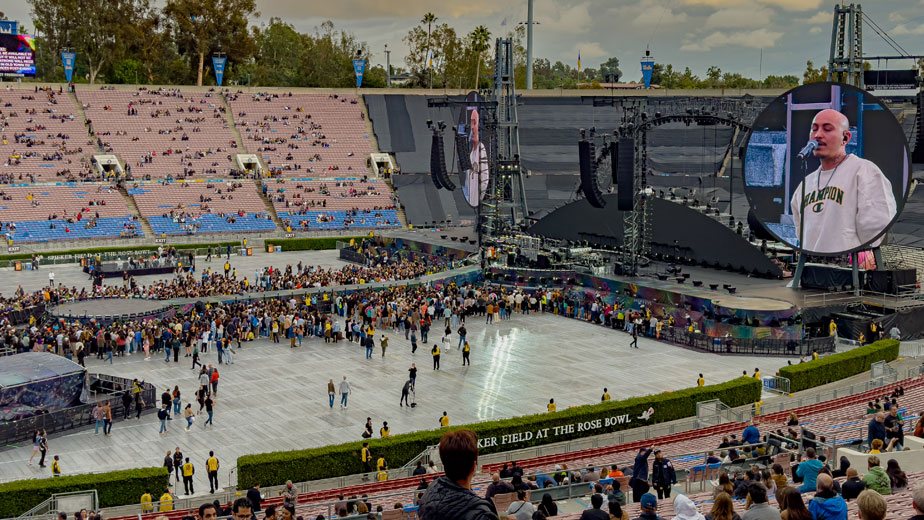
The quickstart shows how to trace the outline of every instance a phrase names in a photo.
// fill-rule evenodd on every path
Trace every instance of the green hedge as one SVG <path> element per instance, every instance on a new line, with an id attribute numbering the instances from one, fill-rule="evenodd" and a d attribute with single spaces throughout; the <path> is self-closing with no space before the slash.
<path id="1" fill-rule="evenodd" d="M 142 494 L 149 489 L 156 500 L 167 488 L 169 475 L 166 467 L 150 467 L 137 469 L 94 474 L 81 474 L 54 478 L 21 480 L 0 484 L 0 518 L 7 518 L 19 516 L 49 498 L 52 494 L 95 489 L 98 495 L 99 503 L 101 508 L 139 503 Z M 62 462 L 62 466 L 66 469 L 66 462 Z"/>
<path id="2" fill-rule="evenodd" d="M 480 453 L 485 454 L 562 441 L 694 416 L 697 402 L 718 399 L 732 407 L 754 403 L 760 399 L 761 383 L 754 378 L 742 377 L 725 383 L 615 401 L 569 408 L 555 413 L 547 413 L 459 426 L 452 429 L 473 429 L 482 441 L 496 438 L 497 445 L 481 447 Z M 242 456 L 238 460 L 238 489 L 246 489 L 256 484 L 264 486 L 284 484 L 288 478 L 297 482 L 361 473 L 363 468 L 359 457 L 362 441 L 296 451 L 278 452 Z M 384 456 L 392 468 L 400 467 L 430 446 L 437 444 L 445 430 L 438 429 L 397 435 L 389 438 L 370 440 L 373 457 Z M 523 434 L 533 437 L 504 443 L 504 435 Z M 627 415 L 632 422 L 618 422 L 605 426 L 608 419 Z M 655 412 L 648 421 L 641 421 L 639 416 L 652 407 Z M 574 425 L 573 431 L 555 433 L 555 427 L 563 427 Z M 547 436 L 537 436 L 539 432 L 548 429 Z"/>
<path id="3" fill-rule="evenodd" d="M 265 244 L 267 252 L 269 245 L 282 246 L 284 252 L 290 251 L 335 249 L 337 241 L 348 242 L 352 239 L 359 241 L 369 237 L 365 236 L 323 237 L 305 238 L 279 239 L 266 239 Z"/>
<path id="4" fill-rule="evenodd" d="M 898 357 L 899 349 L 899 341 L 886 339 L 842 353 L 830 355 L 819 359 L 797 365 L 785 366 L 780 369 L 780 375 L 790 380 L 790 391 L 795 392 L 840 380 L 869 370 L 872 363 L 880 361 L 893 361 Z"/>

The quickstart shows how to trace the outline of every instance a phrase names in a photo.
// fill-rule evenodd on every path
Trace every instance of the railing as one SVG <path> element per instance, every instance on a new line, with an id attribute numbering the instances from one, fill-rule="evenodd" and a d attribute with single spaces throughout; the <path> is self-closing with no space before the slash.
<path id="1" fill-rule="evenodd" d="M 49 498 L 18 517 L 20 519 L 52 514 L 60 512 L 64 512 L 68 513 L 85 509 L 92 511 L 98 510 L 98 498 L 96 490 L 88 490 L 54 494 Z"/>
<path id="2" fill-rule="evenodd" d="M 884 386 L 884 385 L 898 380 L 898 371 L 894 368 L 890 366 L 884 361 L 877 361 L 879 362 L 872 363 L 870 369 L 870 383 L 876 386 Z"/>
<path id="3" fill-rule="evenodd" d="M 791 382 L 788 378 L 777 376 L 765 376 L 763 379 L 763 386 L 764 390 L 775 392 L 785 395 L 790 394 Z"/>
<path id="4" fill-rule="evenodd" d="M 402 469 L 413 468 L 415 467 L 417 462 L 420 461 L 426 466 L 429 462 L 431 457 L 430 456 L 433 451 L 438 448 L 438 445 L 431 445 L 419 454 L 410 460 L 405 464 L 401 467 Z"/>

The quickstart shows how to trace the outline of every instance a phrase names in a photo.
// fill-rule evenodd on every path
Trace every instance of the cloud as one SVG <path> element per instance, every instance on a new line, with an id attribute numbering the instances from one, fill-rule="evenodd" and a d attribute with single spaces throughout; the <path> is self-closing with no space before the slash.
<path id="1" fill-rule="evenodd" d="M 735 28 L 741 28 L 762 27 L 768 25 L 773 12 L 770 8 L 759 6 L 753 6 L 749 7 L 743 7 L 725 8 L 714 12 L 705 21 L 704 27 L 708 29 Z"/>
<path id="2" fill-rule="evenodd" d="M 763 28 L 752 31 L 740 31 L 731 33 L 721 32 L 714 32 L 698 41 L 688 42 L 679 48 L 680 50 L 687 51 L 708 51 L 718 47 L 730 46 L 734 46 L 754 48 L 766 48 L 773 47 L 778 39 L 784 34 Z"/>
<path id="3" fill-rule="evenodd" d="M 809 31 L 810 34 L 818 34 L 822 33 L 823 29 L 821 27 L 815 26 L 816 27 L 812 27 Z"/>
<path id="4" fill-rule="evenodd" d="M 914 26 L 909 26 L 905 24 L 900 24 L 892 30 L 891 34 L 898 35 L 924 35 L 924 23 Z"/>
<path id="5" fill-rule="evenodd" d="M 814 15 L 809 18 L 803 19 L 801 21 L 811 24 L 815 24 L 832 23 L 833 19 L 833 13 L 824 11 L 819 11 Z"/>
<path id="6" fill-rule="evenodd" d="M 718 8 L 737 7 L 751 8 L 758 4 L 762 4 L 773 7 L 778 7 L 788 11 L 804 11 L 816 9 L 823 4 L 823 0 L 682 0 L 685 5 L 705 6 Z"/>
<path id="7" fill-rule="evenodd" d="M 572 46 L 570 55 L 576 60 L 578 53 L 580 53 L 582 62 L 582 68 L 595 67 L 600 58 L 608 58 L 612 55 L 602 48 L 600 44 L 596 42 L 582 42 Z"/>
<path id="8" fill-rule="evenodd" d="M 310 9 L 306 11 L 306 3 L 302 0 L 256 0 L 257 10 L 262 13 L 270 13 L 285 20 L 290 19 L 316 18 L 331 19 L 335 21 L 342 20 L 367 19 L 379 17 L 393 18 L 400 17 L 409 17 L 419 20 L 426 12 L 432 12 L 444 21 L 448 19 L 472 15 L 482 16 L 500 12 L 501 3 L 493 0 L 467 0 L 463 2 L 440 2 L 436 4 L 428 0 L 403 0 L 399 2 L 384 2 L 376 0 L 339 0 L 331 2 L 311 2 Z"/>
<path id="9" fill-rule="evenodd" d="M 594 20 L 590 13 L 590 5 L 586 2 L 573 5 L 568 5 L 550 0 L 539 0 L 535 6 L 535 19 L 541 21 L 540 30 L 572 35 L 576 33 L 580 34 L 588 31 Z"/>
<path id="10" fill-rule="evenodd" d="M 664 26 L 682 23 L 686 22 L 688 18 L 686 13 L 679 12 L 675 13 L 671 8 L 658 5 L 654 5 L 640 13 L 632 20 L 631 25 L 634 27 L 652 27 L 658 25 Z"/>

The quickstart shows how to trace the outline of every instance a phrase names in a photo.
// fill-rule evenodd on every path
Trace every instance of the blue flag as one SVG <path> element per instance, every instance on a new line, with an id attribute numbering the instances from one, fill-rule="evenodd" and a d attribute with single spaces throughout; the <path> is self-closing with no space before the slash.
<path id="1" fill-rule="evenodd" d="M 646 89 L 650 88 L 651 81 L 653 70 L 654 59 L 647 56 L 641 59 L 641 69 L 642 69 L 644 85 Z"/>
<path id="2" fill-rule="evenodd" d="M 226 57 L 216 57 L 218 56 L 212 58 L 213 66 L 215 73 L 218 87 L 222 85 L 224 70 L 225 72 Z"/>
<path id="3" fill-rule="evenodd" d="M 62 52 L 61 56 L 67 83 L 71 83 L 74 68 L 74 64 L 76 56 L 76 53 L 72 52 Z"/>
<path id="4" fill-rule="evenodd" d="M 356 78 L 356 85 L 358 89 L 361 86 L 366 65 L 365 59 L 354 59 L 353 62 L 354 71 Z"/>

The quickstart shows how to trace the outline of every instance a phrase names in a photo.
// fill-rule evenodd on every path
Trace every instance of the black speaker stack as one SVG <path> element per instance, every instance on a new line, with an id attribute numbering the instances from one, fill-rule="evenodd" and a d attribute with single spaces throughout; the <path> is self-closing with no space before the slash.
<path id="1" fill-rule="evenodd" d="M 621 211 L 629 211 L 633 210 L 634 188 L 634 140 L 629 137 L 621 137 L 618 142 L 618 152 L 616 160 L 612 161 L 615 166 L 615 173 L 617 189 L 617 209 Z"/>
<path id="2" fill-rule="evenodd" d="M 582 139 L 579 143 L 579 158 L 581 181 L 581 189 L 586 199 L 593 207 L 602 208 L 606 206 L 596 178 L 595 148 L 592 135 L 590 139 Z"/>
<path id="3" fill-rule="evenodd" d="M 431 149 L 431 178 L 438 189 L 444 188 L 452 192 L 457 187 L 449 178 L 445 163 L 443 137 L 440 132 L 434 132 L 432 136 Z"/>

